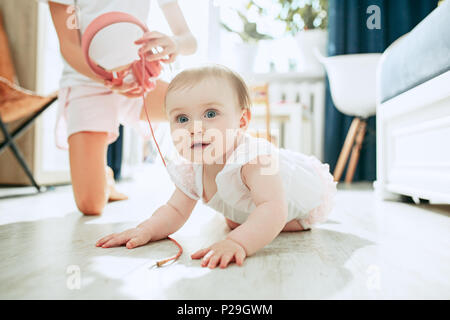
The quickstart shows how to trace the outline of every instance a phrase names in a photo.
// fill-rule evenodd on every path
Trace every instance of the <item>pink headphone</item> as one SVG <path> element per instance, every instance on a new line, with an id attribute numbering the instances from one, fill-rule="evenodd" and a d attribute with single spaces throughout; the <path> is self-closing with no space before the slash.
<path id="1" fill-rule="evenodd" d="M 89 48 L 93 38 L 100 30 L 112 24 L 127 22 L 138 25 L 144 32 L 149 32 L 147 26 L 133 16 L 123 12 L 114 11 L 105 13 L 95 18 L 87 27 L 82 37 L 82 51 L 87 62 L 92 71 L 104 79 L 115 85 L 121 85 L 127 75 L 131 72 L 139 85 L 136 89 L 129 91 L 131 93 L 141 94 L 143 99 L 144 108 L 152 135 L 164 165 L 166 164 L 154 135 L 153 129 L 151 125 L 146 106 L 145 93 L 154 89 L 156 85 L 156 78 L 161 72 L 162 68 L 159 61 L 147 61 L 144 54 L 139 54 L 140 59 L 133 61 L 129 67 L 125 70 L 114 72 L 109 72 L 94 62 L 89 55 Z"/>
<path id="2" fill-rule="evenodd" d="M 104 79 L 109 81 L 115 85 L 121 85 L 125 77 L 131 72 L 140 86 L 132 92 L 137 93 L 147 92 L 153 90 L 155 86 L 155 81 L 161 72 L 162 68 L 159 61 L 146 61 L 144 54 L 139 54 L 140 59 L 136 60 L 131 63 L 130 67 L 125 70 L 114 72 L 109 72 L 94 62 L 89 55 L 89 48 L 93 38 L 100 30 L 112 24 L 125 22 L 132 23 L 140 27 L 145 32 L 149 31 L 147 26 L 133 16 L 123 12 L 107 12 L 94 19 L 87 27 L 82 37 L 82 51 L 87 62 L 92 71 Z"/>

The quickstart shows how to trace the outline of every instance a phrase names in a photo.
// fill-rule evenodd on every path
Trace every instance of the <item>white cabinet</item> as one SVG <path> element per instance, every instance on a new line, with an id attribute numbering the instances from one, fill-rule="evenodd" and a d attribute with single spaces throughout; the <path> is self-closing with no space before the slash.
<path id="1" fill-rule="evenodd" d="M 450 72 L 446 72 L 383 103 L 379 103 L 377 107 L 377 180 L 374 184 L 378 196 L 383 199 L 395 199 L 399 195 L 403 195 L 430 200 L 431 203 L 439 203 L 450 204 Z"/>

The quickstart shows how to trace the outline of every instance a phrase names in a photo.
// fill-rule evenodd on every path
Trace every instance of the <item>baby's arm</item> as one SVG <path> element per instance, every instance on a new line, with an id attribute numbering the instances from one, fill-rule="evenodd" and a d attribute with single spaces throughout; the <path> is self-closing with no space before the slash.
<path id="1" fill-rule="evenodd" d="M 259 164 L 247 164 L 242 167 L 242 177 L 244 182 L 250 190 L 252 198 L 256 206 L 254 210 L 249 216 L 247 220 L 228 234 L 227 238 L 236 242 L 242 246 L 246 252 L 247 257 L 251 255 L 271 242 L 282 230 L 286 223 L 288 210 L 282 181 L 278 171 L 269 175 L 260 174 L 265 166 Z M 276 161 L 276 159 L 265 156 L 258 157 L 262 163 L 268 163 L 268 161 Z"/>
<path id="2" fill-rule="evenodd" d="M 198 200 L 194 200 L 185 195 L 182 191 L 177 188 L 176 189 L 167 203 L 159 208 L 150 218 L 141 223 L 138 227 L 146 230 L 152 235 L 150 240 L 155 241 L 166 238 L 170 234 L 174 233 L 182 227 L 189 217 L 193 210 Z"/>
<path id="3" fill-rule="evenodd" d="M 125 244 L 129 249 L 144 245 L 151 241 L 156 241 L 165 238 L 180 229 L 188 219 L 194 208 L 197 201 L 186 196 L 183 192 L 176 188 L 176 189 L 167 203 L 156 210 L 151 217 L 140 224 L 136 227 L 117 234 L 111 234 L 99 240 L 96 244 L 96 246 L 105 248 L 119 246 Z"/>
<path id="4" fill-rule="evenodd" d="M 286 224 L 287 216 L 287 206 L 281 178 L 278 172 L 268 175 L 263 175 L 261 170 L 268 167 L 260 163 L 267 163 L 278 160 L 267 156 L 262 156 L 258 158 L 263 161 L 258 164 L 247 164 L 242 167 L 242 178 L 244 182 L 250 190 L 252 198 L 256 206 L 255 210 L 251 213 L 246 221 L 228 234 L 225 240 L 218 242 L 207 248 L 201 249 L 191 255 L 192 259 L 199 259 L 203 258 L 202 265 L 210 268 L 214 268 L 219 264 L 221 268 L 227 267 L 228 263 L 235 260 L 238 265 L 242 265 L 245 257 L 251 255 L 271 242 L 282 230 Z"/>

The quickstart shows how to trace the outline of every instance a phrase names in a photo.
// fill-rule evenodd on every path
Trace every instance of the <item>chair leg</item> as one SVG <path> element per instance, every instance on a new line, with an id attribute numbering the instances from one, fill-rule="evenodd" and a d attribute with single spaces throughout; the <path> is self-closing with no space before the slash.
<path id="1" fill-rule="evenodd" d="M 39 192 L 42 190 L 35 180 L 27 164 L 26 163 L 24 158 L 20 151 L 15 144 L 13 140 L 2 120 L 0 118 L 0 127 L 3 133 L 5 138 L 9 143 L 8 143 L 11 150 L 19 162 L 28 177 L 33 185 L 37 190 Z"/>
<path id="2" fill-rule="evenodd" d="M 38 185 L 33 176 L 28 166 L 25 161 L 24 157 L 14 143 L 11 143 L 10 147 L 28 177 L 33 185 L 37 190 L 39 192 L 41 191 L 41 187 Z"/>
<path id="3" fill-rule="evenodd" d="M 355 144 L 353 147 L 352 152 L 347 170 L 345 180 L 346 183 L 351 183 L 353 179 L 356 168 L 359 158 L 361 148 L 365 137 L 366 129 L 367 122 L 363 119 L 360 124 L 356 138 Z"/>
<path id="4" fill-rule="evenodd" d="M 31 126 L 35 119 L 49 107 L 57 98 L 54 98 L 45 105 L 42 108 L 42 109 L 37 112 L 12 132 L 8 135 L 12 137 L 11 141 L 6 139 L 6 141 L 1 143 L 0 146 L 0 152 L 10 144 L 13 140 L 18 138 L 24 133 L 27 128 Z M 1 118 L 0 117 L 0 121 L 2 124 L 2 131 L 4 132 L 6 131 L 6 127 L 3 122 Z"/>
<path id="5" fill-rule="evenodd" d="M 361 119 L 356 117 L 355 117 L 352 122 L 348 132 L 343 146 L 340 153 L 335 169 L 333 175 L 336 182 L 340 180 L 348 159 L 350 152 L 355 140 L 356 134 L 360 125 Z"/>

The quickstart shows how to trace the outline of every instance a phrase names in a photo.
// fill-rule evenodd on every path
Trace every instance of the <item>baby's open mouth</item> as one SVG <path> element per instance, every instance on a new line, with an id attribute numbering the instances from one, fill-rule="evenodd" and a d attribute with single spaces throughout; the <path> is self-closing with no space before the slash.
<path id="1" fill-rule="evenodd" d="M 201 148 L 203 149 L 207 147 L 209 144 L 210 146 L 210 143 L 204 142 L 200 142 L 196 143 L 192 143 L 191 145 L 191 149 L 197 148 Z"/>

